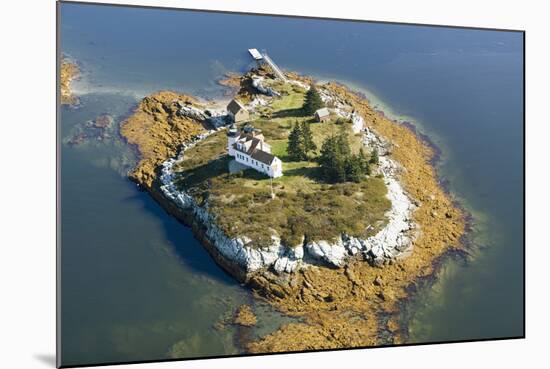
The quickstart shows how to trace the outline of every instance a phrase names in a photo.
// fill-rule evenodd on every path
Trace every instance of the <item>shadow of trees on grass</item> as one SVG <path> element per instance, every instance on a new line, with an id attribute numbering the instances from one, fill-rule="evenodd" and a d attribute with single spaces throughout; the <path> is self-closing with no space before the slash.
<path id="1" fill-rule="evenodd" d="M 306 115 L 302 108 L 293 108 L 289 109 L 285 109 L 277 111 L 272 114 L 272 118 L 278 118 L 301 117 L 305 117 Z"/>
<path id="2" fill-rule="evenodd" d="M 320 167 L 300 167 L 298 168 L 288 169 L 284 171 L 284 176 L 300 176 L 305 177 L 317 182 L 324 183 L 322 172 Z"/>
<path id="3" fill-rule="evenodd" d="M 190 188 L 202 183 L 212 178 L 222 174 L 228 173 L 228 166 L 230 159 L 228 155 L 223 155 L 202 165 L 186 171 L 181 172 L 177 177 L 176 183 L 179 188 Z"/>

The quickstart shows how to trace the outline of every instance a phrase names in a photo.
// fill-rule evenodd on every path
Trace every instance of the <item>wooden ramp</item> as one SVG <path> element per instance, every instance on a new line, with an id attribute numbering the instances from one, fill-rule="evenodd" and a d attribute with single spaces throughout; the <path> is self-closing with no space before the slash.
<path id="1" fill-rule="evenodd" d="M 282 71 L 271 58 L 270 58 L 265 50 L 261 54 L 257 49 L 253 48 L 250 48 L 252 49 L 248 49 L 249 54 L 251 55 L 253 59 L 260 63 L 260 62 L 264 62 L 269 65 L 269 66 L 272 70 L 276 76 L 285 82 L 287 82 L 287 81 L 286 77 Z"/>
<path id="2" fill-rule="evenodd" d="M 285 82 L 287 82 L 287 80 L 284 74 L 281 70 L 275 63 L 267 54 L 268 53 L 264 52 L 263 57 L 263 58 L 266 62 L 271 68 L 277 77 L 278 77 Z"/>

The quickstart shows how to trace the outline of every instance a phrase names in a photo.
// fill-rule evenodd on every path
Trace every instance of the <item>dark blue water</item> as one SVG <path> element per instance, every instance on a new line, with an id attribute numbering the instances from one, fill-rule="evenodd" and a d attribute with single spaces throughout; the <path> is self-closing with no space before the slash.
<path id="1" fill-rule="evenodd" d="M 69 136 L 76 125 L 107 111 L 120 122 L 140 97 L 159 89 L 172 89 L 215 99 L 224 92 L 215 81 L 228 71 L 242 72 L 252 65 L 247 48 L 266 49 L 281 67 L 325 79 L 335 79 L 350 83 L 395 118 L 412 121 L 444 151 L 438 172 L 450 182 L 449 191 L 475 217 L 471 237 L 477 246 L 474 259 L 466 263 L 450 260 L 444 266 L 437 284 L 423 289 L 408 307 L 410 342 L 517 336 L 523 334 L 523 38 L 521 33 L 364 23 L 69 4 L 61 4 L 61 50 L 81 63 L 86 74 L 74 87 L 82 96 L 82 108 L 61 110 L 62 138 Z M 79 147 L 62 146 L 62 213 L 63 363 L 74 363 L 165 358 L 173 344 L 180 341 L 186 356 L 230 354 L 238 352 L 231 340 L 232 331 L 215 331 L 211 325 L 226 311 L 249 297 L 248 293 L 218 269 L 188 230 L 163 213 L 159 206 L 125 179 L 124 172 L 135 158 L 125 146 L 115 140 L 109 143 L 83 145 Z"/>

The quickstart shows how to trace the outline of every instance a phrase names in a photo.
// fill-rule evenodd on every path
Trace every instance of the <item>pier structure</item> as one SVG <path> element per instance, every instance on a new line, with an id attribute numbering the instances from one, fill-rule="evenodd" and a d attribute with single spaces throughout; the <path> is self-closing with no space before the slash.
<path id="1" fill-rule="evenodd" d="M 257 49 L 253 48 L 254 49 L 248 49 L 248 51 L 253 58 L 254 59 L 257 61 L 261 61 L 263 58 L 263 57 L 259 51 Z"/>
<path id="2" fill-rule="evenodd" d="M 251 49 L 248 49 L 248 51 L 253 58 L 258 64 L 264 63 L 268 65 L 277 77 L 281 79 L 283 82 L 287 82 L 287 78 L 282 71 L 277 65 L 269 56 L 265 50 L 261 53 L 256 49 L 255 48 Z"/>

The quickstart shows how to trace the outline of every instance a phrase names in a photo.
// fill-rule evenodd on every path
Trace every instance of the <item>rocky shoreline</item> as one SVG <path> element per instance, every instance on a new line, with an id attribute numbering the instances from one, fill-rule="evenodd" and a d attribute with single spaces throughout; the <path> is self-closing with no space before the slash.
<path id="1" fill-rule="evenodd" d="M 153 189 L 153 183 L 158 175 L 160 164 L 168 158 L 176 155 L 182 142 L 188 142 L 198 135 L 203 134 L 206 130 L 203 123 L 190 113 L 180 113 L 183 107 L 194 106 L 201 106 L 197 99 L 190 96 L 169 91 L 159 91 L 143 99 L 138 105 L 131 116 L 122 123 L 120 132 L 129 144 L 134 145 L 137 149 L 141 160 L 130 174 L 130 178 L 147 190 Z"/>
<path id="2" fill-rule="evenodd" d="M 363 136 L 363 143 L 378 148 L 380 155 L 379 175 L 383 176 L 392 206 L 387 214 L 389 222 L 381 231 L 365 240 L 343 235 L 334 243 L 319 241 L 288 248 L 275 239 L 270 247 L 259 250 L 246 247 L 246 239 L 228 237 L 219 230 L 207 209 L 198 206 L 190 196 L 176 188 L 172 169 L 190 147 L 221 128 L 207 130 L 203 127 L 193 134 L 165 137 L 170 131 L 170 121 L 182 107 L 173 108 L 178 96 L 172 95 L 161 101 L 157 98 L 153 109 L 139 106 L 136 114 L 142 119 L 129 118 L 122 131 L 128 142 L 136 144 L 143 158 L 130 177 L 144 188 L 171 214 L 192 228 L 194 233 L 218 264 L 237 279 L 248 284 L 256 293 L 284 313 L 302 317 L 304 322 L 288 324 L 257 342 L 249 342 L 245 349 L 251 352 L 266 352 L 376 345 L 379 330 L 383 329 L 377 319 L 380 313 L 392 314 L 398 307 L 396 303 L 407 296 L 407 288 L 417 279 L 433 272 L 433 261 L 454 247 L 460 247 L 460 238 L 464 231 L 464 216 L 439 185 L 432 163 L 434 152 L 409 127 L 392 121 L 372 109 L 367 100 L 336 82 L 323 85 L 323 97 L 331 102 L 333 112 L 352 120 L 354 130 Z M 161 143 L 148 147 L 149 139 L 127 133 L 141 129 L 140 121 L 147 120 L 143 114 L 156 116 L 147 130 L 140 132 L 147 134 L 151 129 L 162 138 Z M 394 343 L 400 343 L 397 324 L 393 321 Z M 186 121 L 194 127 L 199 127 L 196 117 L 186 116 Z M 298 83 L 308 83 L 310 79 L 296 77 Z M 188 100 L 188 105 L 197 106 L 196 101 Z"/>
<path id="3" fill-rule="evenodd" d="M 397 258 L 406 257 L 412 250 L 413 231 L 415 226 L 411 219 L 414 205 L 399 183 L 398 176 L 400 169 L 399 164 L 387 157 L 389 144 L 367 128 L 359 127 L 363 133 L 365 145 L 374 145 L 381 154 L 378 172 L 384 177 L 388 190 L 386 197 L 390 200 L 392 205 L 387 214 L 389 222 L 382 230 L 367 239 L 362 239 L 344 234 L 337 238 L 336 242 L 327 240 L 313 241 L 292 247 L 281 243 L 279 238 L 273 237 L 272 244 L 267 247 L 258 249 L 247 245 L 246 235 L 234 238 L 227 237 L 216 225 L 215 219 L 208 213 L 208 209 L 197 205 L 193 198 L 185 192 L 178 189 L 175 183 L 175 174 L 173 170 L 178 161 L 182 160 L 186 150 L 191 148 L 217 130 L 211 130 L 182 145 L 179 155 L 162 163 L 160 179 L 160 188 L 165 197 L 174 203 L 183 211 L 192 214 L 205 229 L 205 235 L 213 246 L 226 260 L 223 264 L 231 263 L 239 266 L 243 271 L 237 274 L 247 276 L 244 280 L 249 280 L 248 275 L 271 268 L 277 273 L 291 273 L 303 268 L 313 265 L 327 264 L 333 267 L 343 267 L 347 258 L 360 255 L 372 264 L 381 265 Z"/>

